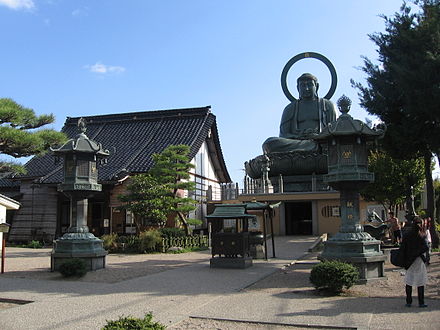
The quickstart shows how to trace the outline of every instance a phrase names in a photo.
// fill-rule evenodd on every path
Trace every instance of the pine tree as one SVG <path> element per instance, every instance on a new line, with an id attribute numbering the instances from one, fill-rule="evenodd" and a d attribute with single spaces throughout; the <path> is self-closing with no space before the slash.
<path id="1" fill-rule="evenodd" d="M 124 208 L 133 212 L 136 216 L 157 224 L 162 225 L 166 222 L 168 216 L 175 213 L 184 227 L 186 234 L 189 234 L 189 229 L 186 214 L 195 209 L 196 200 L 182 195 L 195 190 L 195 183 L 189 180 L 190 176 L 189 171 L 195 166 L 190 163 L 188 156 L 190 150 L 188 146 L 184 145 L 170 145 L 162 151 L 162 153 L 153 155 L 154 164 L 147 174 L 134 175 L 131 182 L 127 188 L 127 194 L 118 197 L 124 204 Z"/>
<path id="2" fill-rule="evenodd" d="M 361 105 L 371 114 L 377 115 L 387 126 L 387 131 L 383 143 L 384 148 L 393 157 L 403 159 L 415 159 L 423 156 L 425 167 L 425 177 L 428 199 L 427 216 L 434 218 L 434 196 L 431 163 L 433 153 L 440 161 L 440 141 L 437 137 L 440 133 L 440 74 L 440 7 L 440 0 L 415 0 L 418 11 L 414 11 L 404 2 L 399 12 L 391 18 L 384 16 L 386 28 L 385 33 L 378 33 L 370 35 L 370 39 L 377 45 L 380 65 L 373 64 L 371 60 L 364 58 L 364 65 L 362 69 L 367 75 L 367 87 L 359 83 L 351 82 L 359 91 Z M 438 237 L 433 223 L 431 230 L 433 242 L 433 246 L 438 246 Z"/>
<path id="3" fill-rule="evenodd" d="M 64 134 L 51 129 L 38 129 L 55 121 L 53 114 L 37 116 L 33 109 L 23 107 L 11 99 L 7 98 L 0 98 L 0 153 L 16 158 L 42 154 L 49 150 L 49 147 L 63 142 L 67 139 Z M 24 167 L 13 162 L 0 161 L 0 172 L 15 172 L 24 173 Z"/>

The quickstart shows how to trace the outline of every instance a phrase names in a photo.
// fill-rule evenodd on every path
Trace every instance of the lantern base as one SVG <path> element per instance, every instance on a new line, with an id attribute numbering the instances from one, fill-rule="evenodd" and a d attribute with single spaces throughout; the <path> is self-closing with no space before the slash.
<path id="1" fill-rule="evenodd" d="M 82 233 L 69 233 L 54 242 L 54 247 L 51 256 L 51 271 L 58 271 L 60 266 L 67 261 L 75 258 L 83 260 L 86 265 L 86 269 L 89 271 L 105 268 L 105 259 L 107 252 L 103 247 L 103 241 L 97 238 L 91 233 L 84 234 Z"/>
<path id="2" fill-rule="evenodd" d="M 241 257 L 237 258 L 225 257 L 214 257 L 210 259 L 210 268 L 229 268 L 242 269 L 247 268 L 253 265 L 252 258 L 250 257 Z"/>
<path id="3" fill-rule="evenodd" d="M 384 263 L 387 258 L 380 249 L 380 241 L 376 240 L 351 240 L 329 240 L 325 242 L 324 250 L 318 259 L 322 261 L 327 260 L 336 260 L 352 264 L 359 270 L 360 278 L 358 283 L 362 284 L 374 279 L 383 278 L 384 276 Z"/>

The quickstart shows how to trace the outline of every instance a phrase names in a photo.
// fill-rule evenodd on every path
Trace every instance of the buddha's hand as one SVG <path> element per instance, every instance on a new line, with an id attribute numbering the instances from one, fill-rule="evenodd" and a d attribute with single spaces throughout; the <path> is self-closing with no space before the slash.
<path id="1" fill-rule="evenodd" d="M 318 133 L 317 129 L 316 129 L 309 128 L 302 131 L 301 138 L 309 139 L 314 137 L 314 136 L 318 135 Z"/>

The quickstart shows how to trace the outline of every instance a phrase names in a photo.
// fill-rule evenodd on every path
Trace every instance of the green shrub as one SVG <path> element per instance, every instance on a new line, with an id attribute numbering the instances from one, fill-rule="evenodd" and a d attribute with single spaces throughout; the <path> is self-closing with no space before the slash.
<path id="1" fill-rule="evenodd" d="M 136 253 L 140 252 L 140 241 L 139 236 L 131 235 L 127 236 L 121 236 L 118 238 L 118 242 L 121 246 L 123 251 L 125 252 L 129 252 Z"/>
<path id="2" fill-rule="evenodd" d="M 28 248 L 35 248 L 33 249 L 42 248 L 43 246 L 43 245 L 40 241 L 34 240 L 30 241 L 26 246 Z"/>
<path id="3" fill-rule="evenodd" d="M 194 225 L 194 226 L 198 225 L 202 225 L 203 224 L 202 220 L 193 218 L 189 218 L 186 220 L 189 225 Z"/>
<path id="4" fill-rule="evenodd" d="M 130 316 L 125 317 L 121 317 L 117 320 L 113 321 L 107 321 L 107 324 L 101 330 L 122 330 L 126 329 L 141 330 L 145 330 L 149 329 L 154 330 L 162 330 L 166 329 L 165 325 L 161 324 L 162 323 L 152 321 L 153 317 L 151 312 L 147 314 L 143 319 L 137 318 Z"/>
<path id="5" fill-rule="evenodd" d="M 185 231 L 179 228 L 172 228 L 166 227 L 164 228 L 160 228 L 159 231 L 163 238 L 178 237 L 184 237 L 185 235 Z"/>
<path id="6" fill-rule="evenodd" d="M 112 234 L 103 235 L 101 238 L 102 241 L 103 239 L 103 248 L 110 252 L 114 252 L 118 251 L 120 247 L 119 248 L 118 240 L 118 236 L 116 233 L 112 233 Z"/>
<path id="7" fill-rule="evenodd" d="M 87 272 L 86 267 L 86 265 L 84 261 L 78 258 L 73 258 L 61 264 L 59 268 L 59 272 L 65 277 L 71 277 L 76 276 L 80 277 L 84 276 Z"/>
<path id="8" fill-rule="evenodd" d="M 159 230 L 153 229 L 145 231 L 144 231 L 139 234 L 139 252 L 143 253 L 146 252 L 152 252 L 157 250 L 157 246 L 162 242 L 162 238 L 161 234 Z"/>
<path id="9" fill-rule="evenodd" d="M 338 261 L 325 261 L 316 265 L 312 268 L 310 278 L 310 282 L 318 289 L 325 289 L 334 293 L 340 293 L 344 287 L 348 289 L 352 286 L 358 281 L 359 277 L 359 273 L 356 267 L 350 264 Z"/>

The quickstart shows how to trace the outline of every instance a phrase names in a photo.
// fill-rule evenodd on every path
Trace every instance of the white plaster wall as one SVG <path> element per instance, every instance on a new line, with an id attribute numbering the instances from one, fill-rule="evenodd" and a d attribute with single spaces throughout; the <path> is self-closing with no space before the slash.
<path id="1" fill-rule="evenodd" d="M 204 178 L 191 176 L 191 180 L 196 181 L 196 196 L 193 197 L 198 200 L 206 201 L 206 192 L 209 186 L 213 186 L 212 187 L 213 200 L 220 200 L 221 194 L 220 184 L 206 179 L 218 181 L 218 177 L 216 175 L 208 149 L 206 142 L 204 142 L 199 150 L 191 162 L 195 167 L 193 170 L 194 173 Z M 203 219 L 206 214 L 206 205 L 200 202 L 198 209 L 195 211 L 190 213 L 190 217 L 198 218 L 199 219 Z"/>

